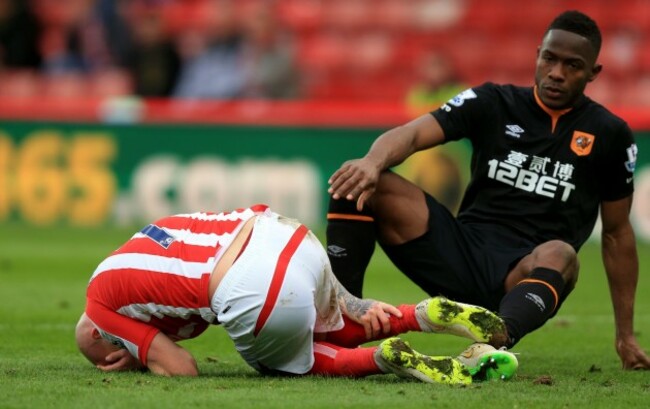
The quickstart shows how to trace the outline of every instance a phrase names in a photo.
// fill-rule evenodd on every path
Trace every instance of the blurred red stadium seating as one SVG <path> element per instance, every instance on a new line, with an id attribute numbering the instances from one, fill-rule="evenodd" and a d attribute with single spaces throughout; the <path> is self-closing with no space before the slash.
<path id="1" fill-rule="evenodd" d="M 439 50 L 449 55 L 464 82 L 474 85 L 485 81 L 510 82 L 523 85 L 532 83 L 536 50 L 545 29 L 553 17 L 565 9 L 580 9 L 595 18 L 603 30 L 604 38 L 601 60 L 605 69 L 593 94 L 618 103 L 648 103 L 647 98 L 639 95 L 641 89 L 646 89 L 650 70 L 650 47 L 646 46 L 650 36 L 650 0 L 545 0 L 489 0 L 274 0 L 274 11 L 281 24 L 294 35 L 297 46 L 297 63 L 301 71 L 305 98 L 399 100 L 415 80 L 415 61 L 426 50 Z M 78 80 L 61 77 L 59 83 L 50 84 L 50 79 L 40 79 L 33 73 L 18 74 L 5 71 L 0 77 L 0 94 L 22 96 L 44 93 L 63 95 L 78 93 L 79 80 L 89 86 L 92 94 L 101 95 L 128 92 L 128 82 L 118 72 Z M 214 13 L 215 0 L 169 0 L 140 3 L 160 10 L 170 32 L 175 33 L 188 27 L 196 28 L 210 23 L 210 13 Z M 57 2 L 53 0 L 33 0 L 42 18 L 54 26 L 71 17 L 62 6 L 73 2 Z M 249 6 L 261 0 L 233 0 L 240 14 L 245 14 Z"/>
<path id="2" fill-rule="evenodd" d="M 321 79 L 317 86 L 307 89 L 307 96 L 317 98 L 381 98 L 372 84 L 363 92 L 365 81 L 355 87 L 354 82 L 373 77 L 383 69 L 402 71 L 399 80 L 391 81 L 389 76 L 382 77 L 382 88 L 391 90 L 384 94 L 386 99 L 399 98 L 408 86 L 414 63 L 405 60 L 416 58 L 424 50 L 434 48 L 447 53 L 458 68 L 460 77 L 471 84 L 487 81 L 508 82 L 524 85 L 532 84 L 536 51 L 546 28 L 554 16 L 566 9 L 580 9 L 595 18 L 603 31 L 604 41 L 601 59 L 606 68 L 602 77 L 608 77 L 594 93 L 617 102 L 640 101 L 638 97 L 623 98 L 620 94 L 634 91 L 634 86 L 620 86 L 616 98 L 610 90 L 612 81 L 632 83 L 642 74 L 650 72 L 650 48 L 642 46 L 650 37 L 650 0 L 626 0 L 613 3 L 606 0 L 578 0 L 570 2 L 562 0 L 512 2 L 511 0 L 468 0 L 457 2 L 464 5 L 461 17 L 450 26 L 424 25 L 415 23 L 417 14 L 426 1 L 379 0 L 373 1 L 313 1 L 279 0 L 279 11 L 285 20 L 302 7 L 302 13 L 311 17 L 308 27 L 293 24 L 299 34 L 309 30 L 310 35 L 317 38 L 334 30 L 341 35 L 338 42 L 346 48 L 345 52 L 334 51 L 339 45 L 314 41 L 321 50 L 312 50 L 311 45 L 302 47 L 299 56 L 302 66 L 309 70 L 316 68 Z M 378 32 L 392 36 L 391 41 L 372 34 Z M 437 1 L 443 5 L 451 2 Z"/>

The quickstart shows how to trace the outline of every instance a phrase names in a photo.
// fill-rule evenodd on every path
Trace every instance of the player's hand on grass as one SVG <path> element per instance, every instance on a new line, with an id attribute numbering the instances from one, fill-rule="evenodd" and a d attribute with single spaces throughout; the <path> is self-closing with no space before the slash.
<path id="1" fill-rule="evenodd" d="M 135 370 L 142 369 L 143 365 L 125 349 L 120 349 L 107 355 L 105 359 L 106 364 L 98 364 L 97 367 L 101 370 L 106 372 Z"/>
<path id="2" fill-rule="evenodd" d="M 623 369 L 630 370 L 650 370 L 650 359 L 648 356 L 640 346 L 634 337 L 628 337 L 626 338 L 619 338 L 616 342 L 616 349 L 622 361 Z"/>
<path id="3" fill-rule="evenodd" d="M 357 200 L 357 210 L 361 211 L 365 202 L 374 193 L 380 174 L 380 168 L 370 159 L 364 156 L 364 158 L 347 161 L 332 175 L 328 181 L 330 185 L 328 191 L 335 200 L 342 198 L 352 201 Z"/>

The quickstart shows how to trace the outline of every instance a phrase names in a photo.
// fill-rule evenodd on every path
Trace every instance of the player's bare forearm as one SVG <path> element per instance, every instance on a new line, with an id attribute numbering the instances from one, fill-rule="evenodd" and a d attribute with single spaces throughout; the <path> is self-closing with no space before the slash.
<path id="1" fill-rule="evenodd" d="M 638 257 L 634 232 L 629 219 L 629 212 L 632 202 L 632 196 L 617 201 L 603 202 L 601 206 L 601 216 L 603 224 L 602 243 L 602 253 L 614 310 L 616 329 L 616 349 L 624 369 L 650 369 L 650 359 L 638 342 L 634 334 L 634 306 L 638 277 Z"/>
<path id="2" fill-rule="evenodd" d="M 630 227 L 608 233 L 604 233 L 602 237 L 602 243 L 603 259 L 606 272 L 615 315 L 617 337 L 631 336 L 633 332 L 634 301 L 638 279 L 638 259 L 633 231 Z"/>
<path id="3" fill-rule="evenodd" d="M 397 127 L 390 130 L 381 135 L 375 142 L 366 156 L 374 162 L 380 165 L 382 171 L 401 163 L 415 152 L 435 146 L 443 142 L 444 138 L 444 134 L 440 126 L 433 116 L 428 113 L 417 118 L 402 126 Z"/>
<path id="4" fill-rule="evenodd" d="M 390 332 L 390 316 L 402 317 L 402 313 L 395 307 L 389 304 L 370 299 L 360 299 L 351 294 L 336 280 L 335 284 L 336 292 L 336 296 L 343 314 L 363 326 L 368 340 L 375 339 Z"/>
<path id="5" fill-rule="evenodd" d="M 373 144 L 365 157 L 377 166 L 380 171 L 385 170 L 401 163 L 407 158 L 415 152 L 414 141 L 414 131 L 406 125 L 390 130 L 381 135 Z"/>
<path id="6" fill-rule="evenodd" d="M 629 213 L 632 203 L 632 195 L 618 200 L 601 203 L 601 214 L 603 228 L 602 233 L 602 256 L 607 277 L 615 315 L 617 338 L 633 336 L 633 318 L 635 293 L 638 280 L 638 259 L 634 231 L 629 219 Z"/>
<path id="7" fill-rule="evenodd" d="M 367 312 L 374 301 L 370 299 L 361 299 L 356 297 L 347 291 L 344 286 L 337 281 L 336 286 L 336 294 L 339 305 L 343 313 L 350 318 L 358 322 Z"/>

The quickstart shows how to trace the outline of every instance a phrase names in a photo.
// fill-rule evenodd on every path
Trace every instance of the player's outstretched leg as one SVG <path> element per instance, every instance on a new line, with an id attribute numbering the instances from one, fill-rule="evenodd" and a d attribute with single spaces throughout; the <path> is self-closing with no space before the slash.
<path id="1" fill-rule="evenodd" d="M 502 349 L 496 349 L 490 345 L 482 343 L 474 343 L 459 355 L 456 359 L 464 364 L 469 371 L 474 381 L 497 380 L 507 380 L 512 378 L 516 373 L 518 366 L 518 360 L 514 354 Z"/>
<path id="2" fill-rule="evenodd" d="M 437 383 L 453 385 L 463 385 L 470 384 L 472 380 L 471 376 L 467 368 L 457 360 L 451 357 L 435 357 L 422 354 L 412 349 L 408 343 L 396 337 L 384 340 L 378 347 L 374 354 L 375 361 L 380 369 L 386 373 L 393 373 L 401 377 L 415 379 L 429 383 Z"/>
<path id="3" fill-rule="evenodd" d="M 502 319 L 490 311 L 482 307 L 453 301 L 441 296 L 421 301 L 416 307 L 416 317 L 424 332 L 446 333 L 468 338 L 476 342 L 482 342 L 493 343 L 497 345 L 502 344 L 507 337 L 506 327 Z"/>

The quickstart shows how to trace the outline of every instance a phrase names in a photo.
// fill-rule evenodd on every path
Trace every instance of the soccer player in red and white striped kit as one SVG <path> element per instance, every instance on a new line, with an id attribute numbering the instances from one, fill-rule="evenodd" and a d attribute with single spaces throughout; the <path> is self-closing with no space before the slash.
<path id="1" fill-rule="evenodd" d="M 326 253 L 319 241 L 303 224 L 273 212 L 264 204 L 227 213 L 203 213 L 181 214 L 160 219 L 144 228 L 98 265 L 88 285 L 86 307 L 76 327 L 76 338 L 80 351 L 101 370 L 112 371 L 148 368 L 153 374 L 198 376 L 197 364 L 192 355 L 176 342 L 198 336 L 212 324 L 222 324 L 246 363 L 262 373 L 314 374 L 357 377 L 390 372 L 428 382 L 463 384 L 471 382 L 477 364 L 448 357 L 428 357 L 415 351 L 405 342 L 393 336 L 409 331 L 449 333 L 466 337 L 478 342 L 488 342 L 505 334 L 504 324 L 496 315 L 482 308 L 435 297 L 414 305 L 393 306 L 386 303 L 353 297 L 332 274 Z M 511 354 L 493 349 L 479 358 L 511 364 L 517 359 Z M 361 343 L 387 338 L 378 346 L 357 348 Z M 471 316 L 484 317 L 479 325 Z"/>

